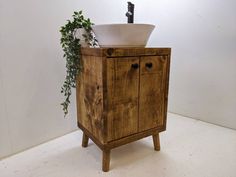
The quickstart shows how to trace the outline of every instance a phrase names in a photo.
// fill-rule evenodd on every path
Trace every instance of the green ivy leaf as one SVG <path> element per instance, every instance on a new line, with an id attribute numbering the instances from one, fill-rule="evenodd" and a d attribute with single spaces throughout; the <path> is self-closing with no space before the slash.
<path id="1" fill-rule="evenodd" d="M 74 33 L 76 29 L 80 28 L 84 28 L 87 32 L 87 34 L 83 36 L 88 43 L 89 44 L 93 46 L 97 46 L 97 41 L 91 32 L 91 27 L 92 23 L 89 18 L 85 19 L 82 13 L 82 11 L 77 12 L 76 10 L 73 15 L 72 14 L 73 20 L 67 20 L 65 25 L 60 27 L 60 31 L 61 35 L 60 43 L 64 52 L 63 56 L 66 60 L 66 75 L 65 80 L 61 88 L 61 92 L 64 96 L 65 98 L 63 102 L 61 104 L 63 108 L 64 114 L 65 117 L 68 113 L 68 109 L 70 102 L 70 97 L 72 92 L 71 89 L 76 87 L 76 78 L 80 73 L 83 67 L 81 62 L 80 47 L 81 49 L 80 39 L 75 38 Z"/>

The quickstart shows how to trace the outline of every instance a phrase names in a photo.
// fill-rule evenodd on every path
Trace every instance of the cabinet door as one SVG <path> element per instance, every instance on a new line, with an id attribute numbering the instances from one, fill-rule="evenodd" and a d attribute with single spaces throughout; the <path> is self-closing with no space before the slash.
<path id="1" fill-rule="evenodd" d="M 147 56 L 140 58 L 140 93 L 139 98 L 140 96 L 139 103 L 139 131 L 143 131 L 152 128 L 157 127 L 164 126 L 166 117 L 166 106 L 167 106 L 165 97 L 167 93 L 166 91 L 167 87 L 166 88 L 167 80 L 167 71 L 168 73 L 167 66 L 168 64 L 167 57 L 163 56 Z"/>
<path id="2" fill-rule="evenodd" d="M 139 57 L 122 57 L 120 58 L 107 58 L 107 96 L 108 114 L 107 119 L 108 141 L 118 139 L 128 135 L 136 133 L 138 129 L 138 102 L 139 80 Z"/>

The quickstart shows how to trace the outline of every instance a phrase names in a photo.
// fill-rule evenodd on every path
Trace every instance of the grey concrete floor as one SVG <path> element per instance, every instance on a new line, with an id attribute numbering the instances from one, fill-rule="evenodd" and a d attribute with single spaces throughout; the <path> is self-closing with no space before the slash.
<path id="1" fill-rule="evenodd" d="M 110 171 L 106 173 L 102 172 L 101 167 L 102 153 L 94 143 L 90 141 L 88 148 L 82 148 L 81 145 L 82 132 L 79 130 L 23 152 L 7 158 L 0 161 L 0 177 L 90 177 L 103 176 L 126 177 L 189 177 L 236 177 L 236 131 L 196 120 L 172 114 L 168 114 L 167 131 L 160 133 L 161 147 L 161 152 L 154 151 L 151 137 L 146 138 L 133 143 L 122 146 L 111 151 L 111 160 Z"/>

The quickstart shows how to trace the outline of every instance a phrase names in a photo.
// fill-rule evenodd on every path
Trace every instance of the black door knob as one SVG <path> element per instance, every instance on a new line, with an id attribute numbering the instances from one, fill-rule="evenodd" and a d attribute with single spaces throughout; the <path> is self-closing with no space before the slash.
<path id="1" fill-rule="evenodd" d="M 151 67 L 152 69 L 153 64 L 151 63 L 146 63 L 146 67 L 150 69 Z"/>
<path id="2" fill-rule="evenodd" d="M 130 66 L 134 69 L 137 69 L 139 66 L 139 64 L 137 63 L 135 63 Z"/>

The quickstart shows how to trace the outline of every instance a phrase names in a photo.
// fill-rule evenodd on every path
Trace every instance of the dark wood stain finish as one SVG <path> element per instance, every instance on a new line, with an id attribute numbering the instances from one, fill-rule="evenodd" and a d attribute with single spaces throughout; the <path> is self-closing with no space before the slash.
<path id="1" fill-rule="evenodd" d="M 170 65 L 170 48 L 82 48 L 82 54 L 83 70 L 77 79 L 77 87 L 76 91 L 77 99 L 77 114 L 78 126 L 84 131 L 82 146 L 87 147 L 89 137 L 103 152 L 103 171 L 109 171 L 110 151 L 112 149 L 148 136 L 153 136 L 154 150 L 160 150 L 159 132 L 164 131 L 166 127 L 168 92 L 169 73 Z"/>

